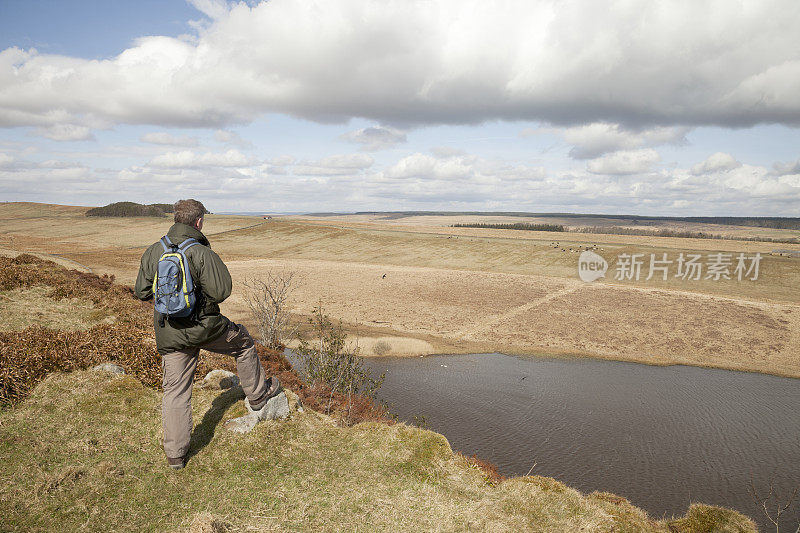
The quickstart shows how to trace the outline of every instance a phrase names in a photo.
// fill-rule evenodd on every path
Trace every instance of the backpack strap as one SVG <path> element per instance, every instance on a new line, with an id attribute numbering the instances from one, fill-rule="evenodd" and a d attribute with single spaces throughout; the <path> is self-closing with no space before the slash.
<path id="1" fill-rule="evenodd" d="M 189 248 L 194 245 L 200 244 L 197 240 L 193 238 L 189 238 L 184 241 L 180 244 L 178 248 L 180 250 L 184 252 Z"/>
<path id="2" fill-rule="evenodd" d="M 195 293 L 195 298 L 197 298 L 194 308 L 190 317 L 194 320 L 198 320 L 200 310 L 203 306 L 202 302 L 203 294 L 202 290 L 200 290 L 196 279 L 192 275 L 192 288 L 191 292 Z M 186 250 L 187 250 L 196 244 L 201 244 L 198 240 L 190 237 L 184 241 L 178 246 L 178 250 L 186 257 Z M 188 270 L 189 266 L 187 263 L 186 267 Z"/>
<path id="3" fill-rule="evenodd" d="M 172 245 L 172 244 L 168 237 L 165 234 L 159 241 L 162 246 L 164 250 L 164 252 L 167 252 Z"/>

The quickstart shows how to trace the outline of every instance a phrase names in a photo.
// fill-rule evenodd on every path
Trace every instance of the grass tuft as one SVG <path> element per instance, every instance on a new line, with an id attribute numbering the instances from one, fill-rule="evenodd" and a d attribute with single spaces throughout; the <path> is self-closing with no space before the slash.
<path id="1" fill-rule="evenodd" d="M 80 467 L 68 466 L 56 473 L 47 477 L 39 486 L 37 491 L 37 495 L 45 495 L 56 491 L 60 489 L 67 489 L 73 485 L 86 474 L 86 470 Z"/>
<path id="2" fill-rule="evenodd" d="M 202 512 L 194 515 L 191 525 L 189 528 L 189 533 L 227 533 L 233 529 L 230 523 L 207 512 Z"/>
<path id="3" fill-rule="evenodd" d="M 670 530 L 679 533 L 742 533 L 756 530 L 755 523 L 734 510 L 696 503 L 691 505 L 686 515 L 681 518 L 670 520 L 669 524 Z"/>

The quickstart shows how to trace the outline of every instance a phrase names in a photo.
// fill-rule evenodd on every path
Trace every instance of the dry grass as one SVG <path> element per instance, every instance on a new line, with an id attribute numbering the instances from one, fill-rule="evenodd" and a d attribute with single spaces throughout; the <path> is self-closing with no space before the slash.
<path id="1" fill-rule="evenodd" d="M 688 231 L 748 239 L 755 238 L 789 239 L 798 237 L 798 231 L 781 229 L 676 221 L 634 221 L 630 219 L 620 218 L 571 217 L 567 215 L 559 217 L 532 217 L 489 215 L 418 215 L 398 218 L 384 215 L 366 214 L 362 215 L 342 215 L 326 217 L 309 217 L 301 215 L 295 215 L 285 218 L 289 220 L 326 224 L 334 224 L 347 227 L 391 227 L 423 231 L 450 233 L 459 229 L 450 226 L 457 224 L 514 224 L 521 223 L 562 225 L 570 229 L 586 227 L 620 226 L 626 228 L 652 230 L 663 229 L 684 232 Z"/>
<path id="2" fill-rule="evenodd" d="M 352 334 L 346 339 L 345 350 L 359 349 L 359 355 L 366 357 L 411 357 L 438 353 L 432 344 L 424 340 L 411 337 L 393 336 L 368 336 Z M 289 348 L 293 349 L 300 345 L 298 340 L 286 344 Z"/>
<path id="3" fill-rule="evenodd" d="M 800 308 L 792 305 L 770 304 L 658 290 L 628 290 L 600 285 L 591 285 L 561 296 L 494 326 L 490 333 L 501 344 L 511 346 L 537 345 L 548 351 L 562 351 L 658 364 L 684 364 L 719 367 L 800 376 L 800 363 L 796 356 L 800 348 Z"/>
<path id="4" fill-rule="evenodd" d="M 0 331 L 20 331 L 32 325 L 38 325 L 45 328 L 63 330 L 77 330 L 86 329 L 101 323 L 108 324 L 113 322 L 115 318 L 107 309 L 97 309 L 94 302 L 81 298 L 74 298 L 55 300 L 50 296 L 51 288 L 42 286 L 35 286 L 27 289 L 20 288 L 9 291 L 0 292 Z"/>
<path id="5" fill-rule="evenodd" d="M 552 286 L 555 291 L 565 285 L 561 281 L 529 276 L 387 265 L 377 265 L 316 260 L 288 260 L 271 260 L 230 261 L 228 265 L 235 279 L 241 279 L 270 268 L 290 268 L 298 273 L 301 281 L 293 293 L 292 312 L 301 313 L 321 299 L 327 312 L 352 324 L 387 326 L 399 332 L 445 335 L 461 329 L 465 323 L 487 320 L 511 306 L 523 305 L 534 299 L 542 298 Z M 228 306 L 241 306 L 238 284 Z"/>
<path id="6" fill-rule="evenodd" d="M 376 530 L 609 531 L 668 531 L 674 524 L 691 529 L 695 523 L 721 531 L 755 531 L 749 520 L 735 512 L 706 506 L 676 521 L 656 522 L 621 498 L 611 495 L 583 495 L 550 478 L 528 477 L 503 481 L 491 465 L 453 453 L 443 435 L 399 424 L 387 424 L 384 411 L 364 398 L 357 399 L 353 419 L 368 421 L 344 428 L 316 412 L 328 392 L 307 387 L 278 353 L 258 347 L 266 372 L 274 375 L 309 408 L 302 414 L 295 412 L 288 422 L 261 423 L 254 432 L 243 437 L 215 430 L 226 419 L 244 414 L 239 394 L 195 389 L 193 405 L 197 422 L 188 469 L 176 474 L 165 468 L 160 442 L 159 392 L 141 384 L 158 385 L 161 367 L 151 339 L 151 307 L 135 300 L 129 289 L 114 284 L 111 278 L 70 271 L 28 255 L 13 259 L 0 258 L 0 288 L 22 296 L 42 282 L 51 287 L 47 296 L 54 302 L 80 297 L 118 317 L 114 322 L 80 331 L 47 329 L 34 324 L 20 332 L 0 333 L 0 383 L 4 401 L 28 399 L 0 412 L 0 510 L 7 528 L 26 530 L 193 530 L 197 531 L 260 530 L 372 531 Z M 55 370 L 76 370 L 110 359 L 122 364 L 131 375 L 118 378 L 105 373 L 78 371 L 67 375 L 51 373 Z M 233 368 L 232 359 L 217 355 L 205 355 L 198 370 L 198 379 L 210 368 Z M 459 305 L 458 295 L 444 291 L 437 296 Z M 520 288 L 532 281 L 519 277 Z M 439 281 L 457 273 L 440 273 Z M 426 287 L 410 283 L 416 292 Z"/>
<path id="7" fill-rule="evenodd" d="M 36 246 L 30 250 L 48 253 L 96 251 L 134 246 L 148 246 L 165 234 L 173 222 L 170 217 L 158 218 L 97 218 L 85 216 L 86 207 L 63 206 L 43 204 L 3 203 L 0 207 L 0 245 L 19 250 L 18 244 L 27 243 Z M 211 232 L 222 232 L 260 222 L 252 217 L 207 215 L 206 227 Z"/>
<path id="8" fill-rule="evenodd" d="M 583 355 L 660 364 L 681 363 L 800 376 L 800 364 L 795 355 L 800 349 L 800 309 L 797 305 L 663 289 L 609 284 L 584 284 L 578 281 L 512 274 L 444 270 L 325 261 L 279 260 L 231 261 L 230 269 L 237 280 L 266 269 L 289 268 L 301 274 L 303 283 L 296 291 L 292 310 L 298 314 L 322 301 L 326 303 L 326 311 L 350 324 L 364 355 L 373 355 L 372 347 L 381 339 L 393 346 L 390 355 L 416 355 L 442 351 L 474 350 L 478 347 L 520 353 L 538 352 Z M 233 316 L 244 315 L 244 307 L 235 292 L 225 310 Z M 411 339 L 416 335 L 420 341 L 394 341 L 392 337 Z"/>
<path id="9" fill-rule="evenodd" d="M 754 523 L 741 520 L 741 516 L 731 510 L 718 507 L 694 503 L 690 507 L 685 517 L 674 520 L 670 523 L 671 531 L 678 533 L 710 532 L 723 531 L 742 533 L 755 529 Z"/>
<path id="10" fill-rule="evenodd" d="M 576 268 L 579 246 L 596 245 L 611 264 L 618 253 L 663 253 L 727 251 L 766 254 L 775 247 L 769 243 L 611 235 L 561 234 L 445 227 L 454 222 L 516 222 L 515 217 L 410 217 L 392 220 L 375 214 L 340 217 L 279 217 L 266 223 L 255 217 L 208 216 L 207 227 L 213 246 L 231 268 L 235 282 L 234 296 L 223 306 L 223 313 L 251 326 L 238 281 L 276 268 L 297 271 L 301 282 L 293 297 L 292 310 L 299 322 L 321 301 L 332 317 L 343 320 L 367 356 L 380 340 L 391 345 L 390 355 L 501 350 L 516 353 L 570 354 L 645 362 L 681 363 L 758 371 L 800 377 L 795 355 L 800 349 L 798 329 L 800 306 L 800 260 L 781 257 L 765 257 L 758 282 L 659 280 L 617 283 L 611 277 L 589 286 L 577 281 Z M 132 221 L 91 221 L 88 227 L 82 209 L 48 206 L 43 217 L 30 205 L 2 204 L 0 228 L 0 246 L 12 239 L 20 248 L 62 254 L 132 285 L 142 250 L 168 228 L 169 220 L 155 226 L 137 222 L 136 232 L 130 231 Z M 725 227 L 746 236 L 785 237 L 786 230 Z M 676 222 L 676 230 L 720 232 L 720 228 Z M 542 221 L 570 225 L 576 220 L 543 219 Z M 600 220 L 580 219 L 581 224 L 599 225 Z M 52 230 L 52 220 L 59 220 L 59 229 Z"/>
<path id="11" fill-rule="evenodd" d="M 129 376 L 117 377 L 97 371 L 48 376 L 26 401 L 0 415 L 0 508 L 5 529 L 48 531 L 125 531 L 129 530 L 190 531 L 296 530 L 301 531 L 650 531 L 667 533 L 675 523 L 686 529 L 694 521 L 708 528 L 689 531 L 756 531 L 751 521 L 734 511 L 705 506 L 678 520 L 656 521 L 618 496 L 595 493 L 586 496 L 552 479 L 535 476 L 494 481 L 472 461 L 453 452 L 443 435 L 401 424 L 362 423 L 352 427 L 338 427 L 330 419 L 312 411 L 293 412 L 287 421 L 260 423 L 252 433 L 243 436 L 215 429 L 226 420 L 244 414 L 242 403 L 230 400 L 225 392 L 195 389 L 193 403 L 195 420 L 201 421 L 195 428 L 193 456 L 184 470 L 176 473 L 167 469 L 160 446 L 159 394 Z"/>

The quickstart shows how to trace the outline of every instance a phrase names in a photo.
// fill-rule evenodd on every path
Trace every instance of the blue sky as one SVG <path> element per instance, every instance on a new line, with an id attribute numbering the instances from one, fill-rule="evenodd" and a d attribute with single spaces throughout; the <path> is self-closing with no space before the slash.
<path id="1" fill-rule="evenodd" d="M 796 39 L 800 5 L 789 1 L 699 2 L 592 1 L 509 1 L 273 0 L 268 3 L 213 0 L 84 2 L 0 0 L 0 196 L 4 200 L 100 205 L 123 199 L 151 203 L 195 196 L 213 211 L 502 210 L 596 212 L 659 215 L 733 215 L 800 216 L 800 40 Z"/>

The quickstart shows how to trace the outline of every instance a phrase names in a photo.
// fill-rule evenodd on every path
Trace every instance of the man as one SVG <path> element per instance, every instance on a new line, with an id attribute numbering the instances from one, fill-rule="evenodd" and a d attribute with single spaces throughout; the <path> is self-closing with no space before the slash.
<path id="1" fill-rule="evenodd" d="M 195 313 L 185 318 L 166 318 L 154 310 L 154 325 L 157 348 L 162 357 L 163 385 L 162 421 L 163 425 L 163 444 L 169 467 L 179 470 L 185 466 L 192 428 L 191 396 L 192 385 L 200 349 L 233 356 L 236 360 L 238 375 L 251 409 L 257 413 L 264 409 L 268 400 L 280 392 L 280 385 L 274 376 L 267 381 L 252 338 L 244 327 L 231 321 L 220 313 L 219 305 L 231 294 L 232 280 L 227 267 L 212 249 L 202 232 L 205 208 L 198 200 L 179 200 L 174 206 L 174 224 L 167 233 L 170 242 L 179 245 L 187 239 L 193 238 L 200 243 L 186 249 L 185 254 L 196 291 Z M 136 297 L 146 301 L 153 297 L 153 282 L 159 260 L 164 250 L 159 241 L 143 253 L 135 288 Z"/>

